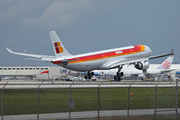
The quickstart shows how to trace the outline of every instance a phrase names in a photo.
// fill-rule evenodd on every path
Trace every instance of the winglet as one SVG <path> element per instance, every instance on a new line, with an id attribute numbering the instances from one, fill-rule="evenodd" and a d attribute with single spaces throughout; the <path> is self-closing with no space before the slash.
<path id="1" fill-rule="evenodd" d="M 174 49 L 172 49 L 170 54 L 173 55 L 174 55 Z"/>
<path id="2" fill-rule="evenodd" d="M 9 53 L 15 53 L 13 51 L 8 48 L 5 49 L 7 49 Z"/>
<path id="3" fill-rule="evenodd" d="M 149 59 L 154 59 L 167 56 L 174 55 L 174 49 L 172 49 L 170 53 L 159 55 L 150 57 Z"/>

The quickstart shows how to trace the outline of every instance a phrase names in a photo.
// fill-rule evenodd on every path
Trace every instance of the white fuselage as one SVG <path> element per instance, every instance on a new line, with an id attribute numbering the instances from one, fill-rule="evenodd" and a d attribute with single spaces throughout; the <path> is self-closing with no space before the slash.
<path id="1" fill-rule="evenodd" d="M 76 55 L 74 55 L 70 57 L 57 59 L 53 60 L 53 64 L 57 64 L 65 68 L 77 71 L 91 71 L 96 69 L 101 70 L 105 70 L 112 69 L 111 66 L 112 64 L 132 60 L 147 58 L 151 55 L 152 52 L 148 46 L 142 45 L 135 45 L 137 46 L 132 46 L 120 48 L 113 49 L 101 51 L 88 53 L 84 54 Z M 61 64 L 61 61 L 64 59 L 68 60 L 68 64 L 67 65 Z M 136 48 L 135 50 L 135 47 L 139 47 L 138 49 Z M 145 48 L 142 48 L 143 47 Z"/>

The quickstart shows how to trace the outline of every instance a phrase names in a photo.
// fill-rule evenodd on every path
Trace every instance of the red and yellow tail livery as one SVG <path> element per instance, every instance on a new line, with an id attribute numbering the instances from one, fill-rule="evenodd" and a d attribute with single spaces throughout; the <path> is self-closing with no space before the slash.
<path id="1" fill-rule="evenodd" d="M 60 42 L 55 42 L 54 45 L 57 55 L 59 53 L 63 53 L 63 47 L 62 47 Z"/>

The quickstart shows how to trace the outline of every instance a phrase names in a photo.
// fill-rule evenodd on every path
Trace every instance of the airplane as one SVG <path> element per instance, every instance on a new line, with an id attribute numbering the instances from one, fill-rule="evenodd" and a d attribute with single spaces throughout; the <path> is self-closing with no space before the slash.
<path id="1" fill-rule="evenodd" d="M 154 75 L 164 73 L 173 71 L 174 70 L 170 69 L 170 67 L 173 61 L 174 57 L 168 57 L 165 61 L 160 64 L 156 69 L 150 69 L 150 68 L 145 71 L 132 68 L 133 67 L 127 68 L 123 68 L 121 71 L 123 72 L 124 76 L 139 76 L 150 75 Z M 106 76 L 114 76 L 116 74 L 117 70 L 118 69 L 113 69 L 109 70 L 96 70 L 92 71 L 94 72 L 94 75 L 99 76 L 105 75 Z"/>
<path id="2" fill-rule="evenodd" d="M 14 79 L 14 77 L 10 77 L 8 76 L 6 77 L 2 77 L 1 80 L 9 80 Z"/>
<path id="3" fill-rule="evenodd" d="M 120 71 L 123 67 L 123 65 L 127 65 L 134 64 L 134 68 L 141 70 L 145 70 L 149 68 L 149 64 L 148 60 L 171 55 L 175 55 L 174 54 L 172 49 L 171 53 L 154 56 L 150 57 L 152 52 L 152 51 L 148 46 L 144 45 L 132 45 L 130 46 L 117 48 L 105 50 L 94 52 L 87 53 L 76 55 L 71 55 L 66 49 L 60 40 L 55 31 L 50 31 L 50 36 L 54 50 L 55 56 L 41 55 L 22 53 L 14 52 L 8 48 L 6 48 L 9 52 L 18 55 L 33 57 L 38 58 L 40 59 L 35 59 L 27 58 L 25 59 L 37 60 L 49 62 L 53 62 L 52 63 L 63 67 L 72 70 L 76 71 L 85 72 L 86 70 L 87 74 L 83 77 L 86 79 L 91 79 L 91 78 L 94 74 L 93 70 L 107 70 L 117 68 L 119 69 L 114 77 L 116 79 L 121 79 L 121 77 L 124 74 Z"/>

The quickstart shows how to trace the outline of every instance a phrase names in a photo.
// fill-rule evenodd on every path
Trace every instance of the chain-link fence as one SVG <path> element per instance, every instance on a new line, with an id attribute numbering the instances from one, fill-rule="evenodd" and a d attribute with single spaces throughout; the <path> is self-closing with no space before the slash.
<path id="1" fill-rule="evenodd" d="M 4 85 L 0 91 L 1 117 L 2 120 L 5 120 L 10 118 L 14 120 L 17 119 L 35 119 L 73 119 L 77 118 L 96 119 L 138 119 L 137 116 L 139 116 L 139 119 L 145 119 L 143 117 L 150 120 L 164 118 L 162 117 L 168 118 L 170 115 L 170 119 L 178 119 L 178 109 L 180 105 L 177 104 L 180 100 L 178 97 L 178 84 L 174 83 L 163 84 L 157 83 L 148 83 L 143 84 L 137 83 L 119 84 L 93 85 L 81 85 L 72 83 L 71 85 L 49 85 L 42 85 L 29 85 L 25 88 L 23 88 L 23 85 Z"/>

